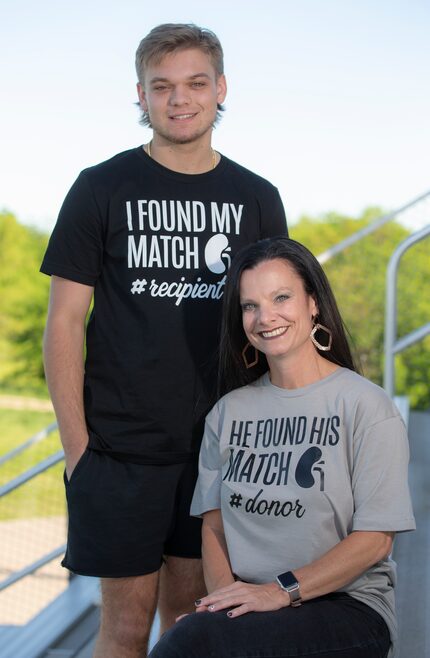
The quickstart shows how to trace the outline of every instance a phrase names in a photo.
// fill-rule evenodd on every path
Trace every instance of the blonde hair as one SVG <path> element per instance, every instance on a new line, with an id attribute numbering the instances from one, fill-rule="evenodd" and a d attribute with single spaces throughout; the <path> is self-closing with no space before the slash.
<path id="1" fill-rule="evenodd" d="M 139 82 L 143 85 L 145 68 L 150 61 L 159 62 L 165 56 L 176 51 L 194 48 L 201 50 L 209 56 L 218 76 L 223 74 L 224 70 L 223 61 L 223 51 L 219 40 L 213 32 L 205 28 L 201 28 L 193 24 L 162 24 L 152 29 L 147 36 L 142 39 L 136 52 L 135 66 Z"/>

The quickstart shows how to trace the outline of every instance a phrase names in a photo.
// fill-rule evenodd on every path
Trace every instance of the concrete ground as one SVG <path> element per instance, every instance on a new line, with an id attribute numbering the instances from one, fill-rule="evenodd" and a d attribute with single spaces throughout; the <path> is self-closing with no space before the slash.
<path id="1" fill-rule="evenodd" d="M 0 395 L 0 408 L 11 409 L 27 409 L 33 411 L 39 411 L 44 412 L 53 410 L 52 402 L 49 400 L 21 396 L 5 395 Z"/>

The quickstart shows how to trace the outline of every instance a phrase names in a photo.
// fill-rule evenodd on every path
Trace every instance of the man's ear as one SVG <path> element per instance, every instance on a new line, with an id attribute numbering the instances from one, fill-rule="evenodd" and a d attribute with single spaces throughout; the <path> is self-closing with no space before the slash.
<path id="1" fill-rule="evenodd" d="M 148 111 L 147 101 L 146 100 L 146 95 L 143 86 L 138 82 L 136 86 L 140 105 L 142 109 L 146 112 Z"/>
<path id="2" fill-rule="evenodd" d="M 223 103 L 226 97 L 227 93 L 227 84 L 226 79 L 224 74 L 221 74 L 217 79 L 217 101 L 220 105 L 221 104 Z"/>

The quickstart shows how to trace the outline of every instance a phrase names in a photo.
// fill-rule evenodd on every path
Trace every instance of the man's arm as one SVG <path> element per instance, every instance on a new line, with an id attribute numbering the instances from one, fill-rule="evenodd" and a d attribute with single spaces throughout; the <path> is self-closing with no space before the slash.
<path id="1" fill-rule="evenodd" d="M 61 439 L 65 454 L 66 474 L 69 479 L 73 470 L 83 453 L 88 443 L 88 433 L 85 420 L 83 400 L 85 319 L 91 302 L 93 291 L 92 287 L 58 277 L 52 275 L 50 297 L 47 322 L 44 337 L 44 360 L 47 383 L 57 418 Z"/>

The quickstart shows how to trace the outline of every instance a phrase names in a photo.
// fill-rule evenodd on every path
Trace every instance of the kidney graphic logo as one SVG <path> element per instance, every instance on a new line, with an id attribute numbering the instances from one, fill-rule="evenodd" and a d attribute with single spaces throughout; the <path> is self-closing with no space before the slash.
<path id="1" fill-rule="evenodd" d="M 322 459 L 322 450 L 315 446 L 306 450 L 299 460 L 296 468 L 295 475 L 296 482 L 300 487 L 307 488 L 314 486 L 315 482 L 313 471 L 318 472 L 320 477 L 320 490 L 324 491 L 324 472 L 321 466 L 325 463 Z"/>
<path id="2" fill-rule="evenodd" d="M 227 253 L 232 251 L 227 238 L 224 234 L 218 234 L 210 238 L 206 245 L 204 254 L 207 267 L 212 272 L 216 274 L 222 274 L 230 267 L 231 261 L 231 257 L 229 253 Z"/>

